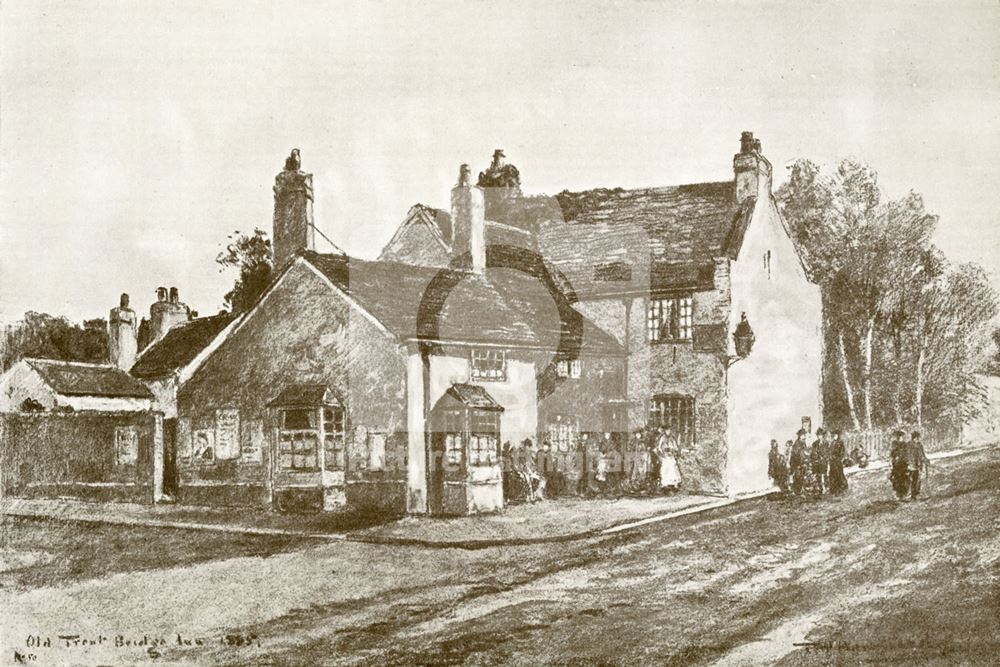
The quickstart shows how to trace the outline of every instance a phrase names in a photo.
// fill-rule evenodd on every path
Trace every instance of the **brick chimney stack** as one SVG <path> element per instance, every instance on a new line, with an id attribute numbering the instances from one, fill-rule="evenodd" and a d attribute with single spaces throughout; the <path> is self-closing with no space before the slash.
<path id="1" fill-rule="evenodd" d="M 275 268 L 280 269 L 302 249 L 314 250 L 315 229 L 313 222 L 313 191 L 312 174 L 301 171 L 301 162 L 299 149 L 293 149 L 286 160 L 284 170 L 276 176 L 274 185 L 273 244 Z"/>
<path id="2" fill-rule="evenodd" d="M 151 337 L 150 344 L 154 344 L 163 338 L 172 327 L 190 320 L 190 311 L 187 305 L 179 301 L 179 293 L 176 287 L 171 287 L 168 292 L 167 287 L 157 287 L 157 301 L 150 306 L 150 331 Z"/>
<path id="3" fill-rule="evenodd" d="M 129 294 L 123 293 L 120 297 L 120 303 L 118 307 L 111 309 L 108 322 L 109 344 L 109 360 L 111 364 L 127 372 L 134 365 L 137 354 L 137 317 L 135 311 L 129 307 Z"/>
<path id="4" fill-rule="evenodd" d="M 485 222 L 485 202 L 483 189 L 472 183 L 471 171 L 468 164 L 461 164 L 458 182 L 451 191 L 451 208 L 452 236 L 451 241 L 453 265 L 471 270 L 477 273 L 483 273 L 486 265 Z"/>
<path id="5" fill-rule="evenodd" d="M 770 162 L 761 155 L 761 143 L 759 139 L 755 139 L 752 132 L 746 131 L 741 133 L 740 152 L 735 155 L 733 161 L 735 176 L 736 203 L 741 204 L 749 197 L 764 198 L 770 196 L 772 181 L 772 168 Z"/>

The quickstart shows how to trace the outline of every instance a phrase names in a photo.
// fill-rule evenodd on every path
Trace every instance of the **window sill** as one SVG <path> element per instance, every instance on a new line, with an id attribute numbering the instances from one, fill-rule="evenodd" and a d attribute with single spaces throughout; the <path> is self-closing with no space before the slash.
<path id="1" fill-rule="evenodd" d="M 651 346 L 664 345 L 679 345 L 692 344 L 694 339 L 661 339 L 659 340 L 650 340 L 648 341 Z"/>

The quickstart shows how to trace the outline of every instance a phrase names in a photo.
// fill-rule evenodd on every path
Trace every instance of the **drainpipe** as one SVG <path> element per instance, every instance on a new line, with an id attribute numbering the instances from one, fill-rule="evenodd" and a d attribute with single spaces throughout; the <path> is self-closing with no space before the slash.
<path id="1" fill-rule="evenodd" d="M 623 366 L 623 396 L 626 413 L 625 418 L 626 432 L 630 431 L 631 424 L 630 419 L 631 406 L 629 400 L 629 372 L 630 368 L 629 363 L 631 349 L 630 348 L 630 318 L 632 302 L 631 299 L 626 297 L 623 301 L 625 312 L 625 321 L 624 340 L 625 356 Z"/>

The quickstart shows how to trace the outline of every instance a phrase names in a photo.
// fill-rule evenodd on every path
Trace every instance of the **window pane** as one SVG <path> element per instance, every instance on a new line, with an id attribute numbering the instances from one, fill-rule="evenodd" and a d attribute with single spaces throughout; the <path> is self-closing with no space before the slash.
<path id="1" fill-rule="evenodd" d="M 315 428 L 315 414 L 313 410 L 309 409 L 289 409 L 284 411 L 284 416 L 283 427 L 288 430 L 308 429 Z"/>

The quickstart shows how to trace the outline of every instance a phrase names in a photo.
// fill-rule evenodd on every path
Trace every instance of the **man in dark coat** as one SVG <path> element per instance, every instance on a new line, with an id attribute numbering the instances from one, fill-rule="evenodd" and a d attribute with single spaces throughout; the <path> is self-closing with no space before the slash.
<path id="1" fill-rule="evenodd" d="M 890 480 L 894 491 L 898 500 L 903 500 L 906 496 L 909 489 L 909 478 L 907 462 L 907 454 L 908 446 L 904 439 L 904 433 L 900 430 L 896 430 L 893 434 L 893 439 L 890 450 Z"/>
<path id="2" fill-rule="evenodd" d="M 817 439 L 814 443 L 812 448 L 810 461 L 815 481 L 816 489 L 820 495 L 829 490 L 829 477 L 830 447 L 826 435 L 825 429 L 819 428 L 817 431 Z"/>
<path id="3" fill-rule="evenodd" d="M 778 445 L 778 441 L 772 439 L 770 445 L 768 475 L 781 490 L 782 494 L 786 494 L 788 490 L 788 469 L 786 460 L 779 450 Z"/>
<path id="4" fill-rule="evenodd" d="M 905 457 L 909 482 L 910 498 L 915 501 L 919 494 L 921 486 L 921 475 L 926 473 L 927 468 L 929 461 L 925 453 L 921 440 L 921 435 L 919 431 L 914 431 L 911 435 L 911 439 L 906 449 L 906 455 Z"/>
<path id="5" fill-rule="evenodd" d="M 839 430 L 834 430 L 832 434 L 832 441 L 830 445 L 829 456 L 829 489 L 832 494 L 841 494 L 847 491 L 848 487 L 848 483 L 844 471 L 844 463 L 848 458 L 846 445 L 841 438 L 841 434 Z"/>
<path id="6" fill-rule="evenodd" d="M 788 461 L 792 478 L 792 492 L 796 495 L 801 494 L 807 477 L 807 468 L 809 464 L 807 453 L 807 445 L 805 441 L 806 430 L 800 429 L 797 433 L 797 438 L 791 447 Z"/>

